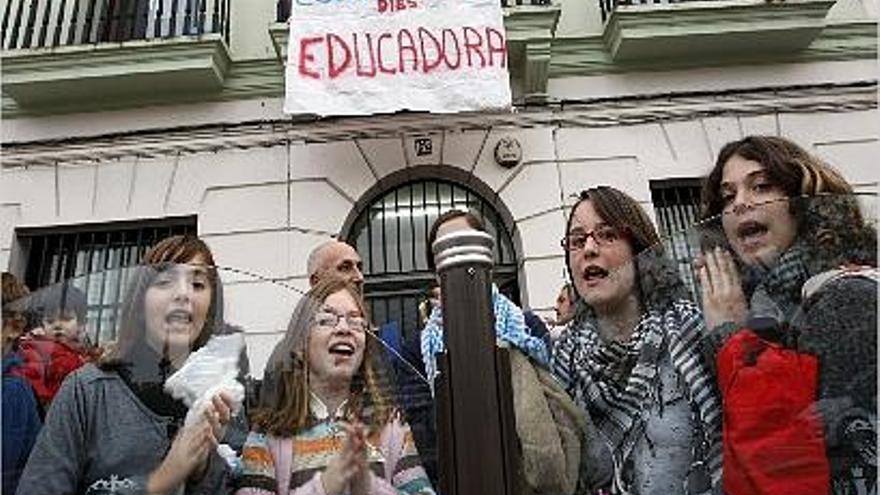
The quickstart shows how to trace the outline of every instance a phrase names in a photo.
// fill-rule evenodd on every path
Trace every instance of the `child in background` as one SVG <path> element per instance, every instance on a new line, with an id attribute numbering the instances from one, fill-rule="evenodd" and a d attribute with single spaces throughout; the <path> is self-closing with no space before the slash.
<path id="1" fill-rule="evenodd" d="M 59 389 L 65 377 L 88 362 L 98 357 L 96 350 L 90 345 L 85 332 L 87 300 L 85 294 L 66 281 L 41 290 L 34 296 L 32 305 L 38 315 L 43 335 L 32 334 L 21 342 L 21 352 L 25 363 L 16 372 L 29 381 L 45 411 Z"/>

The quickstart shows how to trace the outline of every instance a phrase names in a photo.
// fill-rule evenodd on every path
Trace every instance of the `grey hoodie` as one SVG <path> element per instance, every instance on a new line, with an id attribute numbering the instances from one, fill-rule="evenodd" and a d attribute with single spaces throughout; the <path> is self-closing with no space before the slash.
<path id="1" fill-rule="evenodd" d="M 172 418 L 156 415 L 142 403 L 117 373 L 100 369 L 89 363 L 66 378 L 47 415 L 45 426 L 38 437 L 21 479 L 17 493 L 21 495 L 49 495 L 79 494 L 88 495 L 120 494 L 131 495 L 145 493 L 146 480 L 150 473 L 158 467 L 169 449 L 168 427 L 173 423 Z M 226 464 L 214 451 L 205 475 L 199 483 L 185 487 L 185 494 L 217 494 L 226 492 Z"/>

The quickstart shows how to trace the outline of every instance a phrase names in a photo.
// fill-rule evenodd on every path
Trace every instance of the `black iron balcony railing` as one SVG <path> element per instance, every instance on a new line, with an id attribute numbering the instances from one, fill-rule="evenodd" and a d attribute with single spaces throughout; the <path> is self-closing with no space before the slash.
<path id="1" fill-rule="evenodd" d="M 70 45 L 80 45 L 138 40 L 163 39 L 185 36 L 197 36 L 208 33 L 220 33 L 229 43 L 230 11 L 231 0 L 6 0 L 2 20 L 2 47 L 7 50 L 18 49 L 32 49 Z"/>
<path id="2" fill-rule="evenodd" d="M 551 5 L 552 0 L 500 0 L 502 7 L 511 7 L 528 5 L 539 6 L 544 6 Z M 276 7 L 276 20 L 279 22 L 286 22 L 290 15 L 291 9 L 291 4 L 293 0 L 278 0 Z"/>
<path id="3" fill-rule="evenodd" d="M 694 0 L 599 0 L 599 4 L 601 9 L 602 22 L 606 21 L 614 10 L 620 5 L 646 5 L 665 4 L 680 3 Z"/>
<path id="4" fill-rule="evenodd" d="M 502 7 L 508 7 L 528 5 L 539 6 L 544 6 L 551 5 L 551 0 L 501 0 Z"/>

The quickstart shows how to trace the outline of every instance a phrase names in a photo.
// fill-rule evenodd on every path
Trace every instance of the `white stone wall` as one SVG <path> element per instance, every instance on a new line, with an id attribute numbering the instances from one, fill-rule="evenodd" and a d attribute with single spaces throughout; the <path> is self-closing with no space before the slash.
<path id="1" fill-rule="evenodd" d="M 246 329 L 254 374 L 260 375 L 269 351 L 282 334 L 299 293 L 307 287 L 305 260 L 311 248 L 339 233 L 356 202 L 377 182 L 392 173 L 424 165 L 444 165 L 464 171 L 493 191 L 513 216 L 523 304 L 547 314 L 564 279 L 563 253 L 558 245 L 571 195 L 585 188 L 602 184 L 615 186 L 634 196 L 653 216 L 649 180 L 700 177 L 710 168 L 722 144 L 754 132 L 788 136 L 832 162 L 861 190 L 876 190 L 879 123 L 877 110 L 851 112 L 718 117 L 596 128 L 577 127 L 503 128 L 428 133 L 434 142 L 434 153 L 426 157 L 413 157 L 412 136 L 258 148 L 57 166 L 4 169 L 0 175 L 0 265 L 22 267 L 15 254 L 14 229 L 190 214 L 198 215 L 198 232 L 213 248 L 219 265 L 236 269 L 223 271 L 230 320 Z M 493 149 L 503 135 L 518 138 L 524 151 L 523 162 L 511 170 L 495 164 Z"/>

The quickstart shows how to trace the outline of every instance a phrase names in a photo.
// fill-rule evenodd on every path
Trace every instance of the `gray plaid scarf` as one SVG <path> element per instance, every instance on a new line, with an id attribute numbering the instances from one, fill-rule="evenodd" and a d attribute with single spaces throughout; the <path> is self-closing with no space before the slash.
<path id="1" fill-rule="evenodd" d="M 807 265 L 805 248 L 800 244 L 795 244 L 781 255 L 775 264 L 769 268 L 755 268 L 750 270 L 747 276 L 758 284 L 751 295 L 749 318 L 772 318 L 778 322 L 790 322 L 791 318 L 800 306 L 801 298 L 801 288 L 810 276 Z"/>
<path id="2" fill-rule="evenodd" d="M 673 366 L 685 387 L 689 403 L 701 425 L 693 425 L 696 434 L 702 433 L 702 458 L 692 461 L 705 463 L 713 488 L 721 485 L 721 408 L 713 378 L 704 363 L 700 349 L 704 323 L 698 308 L 692 302 L 680 301 L 673 304 L 663 313 L 654 311 L 644 314 L 627 343 L 606 342 L 601 339 L 593 319 L 589 317 L 578 318 L 554 348 L 553 365 L 554 371 L 566 386 L 567 390 L 588 413 L 611 447 L 616 465 L 623 466 L 643 432 L 643 412 L 654 403 L 659 395 L 659 363 L 663 353 L 668 352 Z"/>

